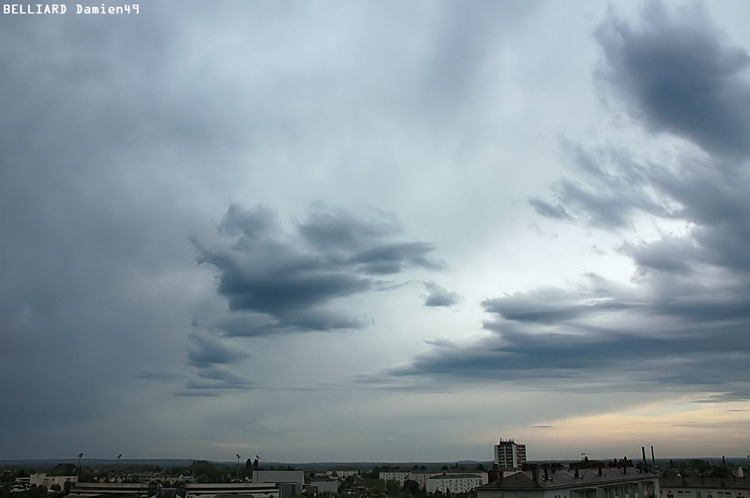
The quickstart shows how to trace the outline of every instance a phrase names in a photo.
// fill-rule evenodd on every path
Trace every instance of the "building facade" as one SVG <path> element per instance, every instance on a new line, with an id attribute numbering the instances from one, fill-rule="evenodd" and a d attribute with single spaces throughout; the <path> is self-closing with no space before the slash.
<path id="1" fill-rule="evenodd" d="M 458 493 L 468 493 L 478 488 L 483 485 L 483 480 L 481 476 L 474 474 L 442 474 L 435 475 L 427 479 L 426 484 L 426 492 L 431 493 L 439 491 L 445 494 L 449 492 L 453 494 Z"/>
<path id="2" fill-rule="evenodd" d="M 286 493 L 282 484 L 274 483 L 250 483 L 246 482 L 198 484 L 194 483 L 177 483 L 174 488 L 165 488 L 159 483 L 154 481 L 141 483 L 75 483 L 71 489 L 68 498 L 92 498 L 110 494 L 136 496 L 140 498 L 155 497 L 204 498 L 284 498 L 293 494 L 291 485 Z"/>
<path id="3" fill-rule="evenodd" d="M 356 476 L 360 475 L 360 471 L 358 470 L 352 470 L 346 469 L 348 470 L 336 470 L 335 472 L 338 477 L 344 479 L 350 476 Z"/>
<path id="4" fill-rule="evenodd" d="M 495 466 L 501 469 L 519 469 L 526 461 L 526 448 L 524 444 L 517 444 L 511 439 L 505 440 L 501 439 L 494 447 L 494 460 Z"/>
<path id="5" fill-rule="evenodd" d="M 481 481 L 479 485 L 488 484 L 488 474 L 485 472 L 469 472 L 465 471 L 455 472 L 440 471 L 442 472 L 417 470 L 410 472 L 380 472 L 379 478 L 385 481 L 390 480 L 398 481 L 401 486 L 408 480 L 417 482 L 422 489 L 428 490 L 428 483 L 429 479 L 438 476 L 464 476 L 468 474 L 478 477 Z"/>
<path id="6" fill-rule="evenodd" d="M 77 482 L 77 476 L 50 476 L 45 473 L 35 473 L 30 475 L 29 480 L 29 485 L 44 486 L 49 489 L 54 485 L 58 485 L 61 489 L 64 488 L 66 482 L 70 482 L 72 484 Z"/>
<path id="7" fill-rule="evenodd" d="M 399 483 L 399 485 L 403 486 L 405 481 L 410 479 L 411 472 L 397 471 L 381 471 L 379 474 L 379 479 L 382 479 L 384 481 L 395 481 Z"/>
<path id="8" fill-rule="evenodd" d="M 740 471 L 740 476 L 735 476 L 728 478 L 713 478 L 698 476 L 687 476 L 661 477 L 660 482 L 661 498 L 750 498 L 750 479 L 744 477 L 744 473 Z"/>
<path id="9" fill-rule="evenodd" d="M 546 466 L 532 471 L 521 471 L 478 488 L 478 498 L 660 498 L 659 476 L 646 472 L 640 472 L 632 468 L 626 469 L 613 468 L 558 470 L 553 466 Z"/>

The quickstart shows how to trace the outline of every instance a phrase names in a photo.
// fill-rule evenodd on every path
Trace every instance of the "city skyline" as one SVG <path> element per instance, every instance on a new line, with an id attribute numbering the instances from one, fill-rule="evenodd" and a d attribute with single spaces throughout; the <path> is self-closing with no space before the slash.
<path id="1" fill-rule="evenodd" d="M 274 461 L 430 461 L 448 453 L 461 460 L 492 460 L 492 444 L 509 437 L 526 445 L 529 461 L 638 454 L 644 445 L 669 458 L 750 454 L 750 155 L 750 4 L 742 1 L 514 1 L 210 2 L 157 0 L 123 14 L 77 15 L 74 3 L 61 15 L 0 14 L 0 438 L 0 460 L 69 456 L 222 459 L 238 454 Z"/>

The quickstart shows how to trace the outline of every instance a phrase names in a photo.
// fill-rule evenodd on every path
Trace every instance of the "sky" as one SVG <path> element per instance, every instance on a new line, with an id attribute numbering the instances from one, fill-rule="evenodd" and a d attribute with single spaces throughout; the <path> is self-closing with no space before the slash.
<path id="1" fill-rule="evenodd" d="M 190 458 L 223 461 L 260 456 L 261 462 L 492 460 L 492 446 L 501 438 L 527 444 L 528 459 L 636 458 L 653 444 L 657 457 L 744 456 L 750 453 L 750 162 L 750 4 L 744 1 L 394 1 L 156 1 L 125 15 L 80 15 L 72 2 L 61 15 L 0 14 L 0 459 L 53 458 Z"/>

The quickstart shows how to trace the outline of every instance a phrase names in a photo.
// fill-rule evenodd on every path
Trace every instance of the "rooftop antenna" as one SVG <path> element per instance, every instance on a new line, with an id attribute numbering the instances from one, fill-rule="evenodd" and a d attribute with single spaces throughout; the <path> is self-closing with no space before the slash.
<path id="1" fill-rule="evenodd" d="M 84 454 L 82 451 L 78 456 L 79 463 L 78 468 L 78 474 L 77 481 L 80 482 L 81 478 L 81 460 L 84 455 Z"/>

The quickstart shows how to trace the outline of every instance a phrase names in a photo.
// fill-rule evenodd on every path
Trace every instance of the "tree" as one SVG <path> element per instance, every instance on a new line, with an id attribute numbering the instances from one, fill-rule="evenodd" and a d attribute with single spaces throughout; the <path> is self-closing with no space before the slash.
<path id="1" fill-rule="evenodd" d="M 50 475 L 55 476 L 73 476 L 77 475 L 77 469 L 75 464 L 71 463 L 59 463 L 51 470 Z"/>
<path id="2" fill-rule="evenodd" d="M 386 493 L 392 496 L 397 495 L 401 489 L 401 487 L 397 481 L 393 480 L 389 480 L 385 482 L 385 489 Z"/>
<path id="3" fill-rule="evenodd" d="M 731 470 L 727 467 L 723 466 L 715 466 L 708 471 L 707 476 L 713 478 L 731 478 L 733 474 Z"/>
<path id="4" fill-rule="evenodd" d="M 416 496 L 421 490 L 419 483 L 413 480 L 405 480 L 404 484 L 402 489 L 407 492 L 413 496 Z"/>

